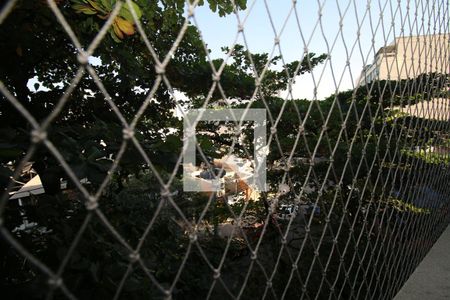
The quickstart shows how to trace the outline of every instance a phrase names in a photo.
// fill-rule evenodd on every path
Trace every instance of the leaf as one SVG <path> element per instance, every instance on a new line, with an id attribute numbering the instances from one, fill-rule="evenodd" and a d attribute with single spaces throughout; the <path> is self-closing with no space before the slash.
<path id="1" fill-rule="evenodd" d="M 128 21 L 133 22 L 134 24 L 134 19 L 131 12 L 129 10 L 125 9 L 122 7 L 121 11 L 119 12 L 119 16 L 120 16 L 127 20 Z"/>
<path id="2" fill-rule="evenodd" d="M 87 160 L 93 161 L 100 158 L 104 156 L 103 152 L 101 151 L 96 147 L 92 147 L 86 152 Z"/>
<path id="3" fill-rule="evenodd" d="M 112 165 L 112 161 L 108 159 L 99 159 L 92 163 L 89 164 L 94 167 L 98 170 L 105 173 L 109 171 Z"/>
<path id="4" fill-rule="evenodd" d="M 115 32 L 115 30 L 110 29 L 110 31 L 109 31 L 112 38 L 115 42 L 120 43 L 121 43 L 121 41 L 118 37 Z M 113 24 L 113 29 L 114 27 L 114 22 Z"/>
<path id="5" fill-rule="evenodd" d="M 214 1 L 210 0 L 209 3 L 209 7 L 211 11 L 216 12 L 217 10 L 217 3 Z"/>
<path id="6" fill-rule="evenodd" d="M 103 181 L 106 176 L 106 172 L 102 172 L 104 171 L 98 169 L 96 165 L 92 164 L 88 164 L 87 168 L 86 169 L 86 176 L 89 181 L 93 184 L 96 185 L 102 183 Z"/>
<path id="7" fill-rule="evenodd" d="M 35 83 L 34 86 L 35 90 L 37 91 L 39 89 L 40 85 L 39 83 Z"/>
<path id="8" fill-rule="evenodd" d="M 75 4 L 71 7 L 78 13 L 82 13 L 86 14 L 91 15 L 97 14 L 96 10 L 93 8 L 87 5 Z"/>
<path id="9" fill-rule="evenodd" d="M 112 9 L 111 0 L 100 0 L 102 5 L 108 10 L 111 11 Z"/>
<path id="10" fill-rule="evenodd" d="M 73 164 L 70 166 L 72 170 L 78 179 L 81 179 L 87 177 L 87 164 L 83 162 L 84 163 L 74 164 Z"/>
<path id="11" fill-rule="evenodd" d="M 73 4 L 77 4 L 82 5 L 88 4 L 87 0 L 72 0 Z"/>
<path id="12" fill-rule="evenodd" d="M 116 22 L 115 21 L 112 25 L 114 35 L 119 39 L 123 39 L 124 37 L 123 33 L 121 31 L 118 26 Z M 120 43 L 120 40 L 119 41 Z"/>
<path id="13" fill-rule="evenodd" d="M 134 27 L 132 23 L 120 17 L 116 17 L 115 22 L 120 30 L 122 32 L 126 34 L 127 35 L 133 35 L 135 32 Z"/>
<path id="14" fill-rule="evenodd" d="M 99 11 L 103 13 L 107 13 L 108 12 L 104 10 L 101 5 L 96 2 L 92 0 L 87 0 L 90 5 L 97 11 Z"/>
<path id="15" fill-rule="evenodd" d="M 178 152 L 181 147 L 182 147 L 182 143 L 179 137 L 174 135 L 169 135 L 166 139 L 166 141 L 162 144 L 161 151 L 166 152 L 175 153 L 173 152 Z"/>
<path id="16" fill-rule="evenodd" d="M 132 15 L 131 9 L 134 9 L 137 19 L 140 19 L 142 15 L 142 13 L 140 7 L 135 3 L 131 1 L 131 7 L 130 7 L 127 2 L 121 9 L 119 13 L 119 15 L 129 21 L 134 23 L 134 19 Z"/>

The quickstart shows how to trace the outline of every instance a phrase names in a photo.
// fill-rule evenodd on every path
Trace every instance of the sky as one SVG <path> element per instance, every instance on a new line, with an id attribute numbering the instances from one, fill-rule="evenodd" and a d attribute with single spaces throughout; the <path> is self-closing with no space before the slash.
<path id="1" fill-rule="evenodd" d="M 244 44 L 244 37 L 249 50 L 254 53 L 268 52 L 280 56 L 280 50 L 274 46 L 275 37 L 279 35 L 281 53 L 286 63 L 302 59 L 306 47 L 309 52 L 329 54 L 329 60 L 316 68 L 312 74 L 307 74 L 297 77 L 293 90 L 293 98 L 322 99 L 335 92 L 354 88 L 363 66 L 372 63 L 374 56 L 378 49 L 393 42 L 394 37 L 438 33 L 433 27 L 433 22 L 427 23 L 434 18 L 431 12 L 442 10 L 446 7 L 432 7 L 432 1 L 407 1 L 381 0 L 375 1 L 347 0 L 321 1 L 307 0 L 297 0 L 296 13 L 292 10 L 293 0 L 249 0 L 245 11 L 239 12 L 241 22 L 245 22 L 243 34 L 238 34 L 237 43 Z M 224 46 L 232 46 L 236 39 L 238 28 L 237 17 L 233 14 L 221 18 L 206 5 L 195 8 L 195 20 L 206 44 L 211 51 L 211 58 L 226 58 L 220 49 Z M 288 97 L 285 92 L 279 96 Z M 314 96 L 315 87 L 317 92 Z"/>

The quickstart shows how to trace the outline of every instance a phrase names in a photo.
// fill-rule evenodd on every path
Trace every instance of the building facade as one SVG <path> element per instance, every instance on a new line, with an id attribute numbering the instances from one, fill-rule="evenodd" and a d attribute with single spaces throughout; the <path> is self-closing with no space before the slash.
<path id="1" fill-rule="evenodd" d="M 358 80 L 358 85 L 365 85 L 375 80 L 393 80 L 412 79 L 424 73 L 437 73 L 446 74 L 450 73 L 449 66 L 450 53 L 449 34 L 436 34 L 434 35 L 413 36 L 397 37 L 393 43 L 379 49 L 375 55 L 373 63 L 364 67 Z"/>

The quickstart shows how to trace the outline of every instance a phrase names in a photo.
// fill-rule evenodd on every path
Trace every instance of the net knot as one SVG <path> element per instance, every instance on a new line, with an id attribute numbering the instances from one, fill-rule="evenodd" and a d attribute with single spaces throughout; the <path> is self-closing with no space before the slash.
<path id="1" fill-rule="evenodd" d="M 242 132 L 241 126 L 238 125 L 235 130 L 234 133 L 236 137 L 241 137 L 239 136 L 243 133 Z"/>
<path id="2" fill-rule="evenodd" d="M 194 232 L 190 234 L 189 237 L 190 241 L 193 242 L 197 241 L 198 237 L 196 233 L 197 232 Z"/>
<path id="3" fill-rule="evenodd" d="M 171 292 L 170 290 L 166 290 L 162 293 L 164 293 L 165 299 L 168 299 L 166 300 L 172 299 Z"/>
<path id="4" fill-rule="evenodd" d="M 130 262 L 134 263 L 137 262 L 140 258 L 140 254 L 137 252 L 133 252 L 129 254 L 129 258 Z"/>
<path id="5" fill-rule="evenodd" d="M 123 139 L 127 140 L 132 138 L 134 135 L 134 130 L 128 127 L 129 128 L 124 128 L 122 132 L 123 132 Z"/>
<path id="6" fill-rule="evenodd" d="M 165 68 L 161 65 L 157 65 L 156 64 L 155 69 L 156 74 L 161 75 L 165 73 Z"/>
<path id="7" fill-rule="evenodd" d="M 212 79 L 214 82 L 218 82 L 220 79 L 220 75 L 215 73 L 213 74 L 212 75 Z"/>
<path id="8" fill-rule="evenodd" d="M 160 193 L 162 197 L 169 197 L 170 195 L 170 191 L 167 186 L 164 186 L 161 191 Z"/>
<path id="9" fill-rule="evenodd" d="M 83 51 L 82 51 L 78 54 L 77 58 L 78 62 L 82 65 L 87 65 L 89 62 L 89 56 L 87 52 Z"/>
<path id="10" fill-rule="evenodd" d="M 214 277 L 214 279 L 218 279 L 221 275 L 220 270 L 218 269 L 214 269 L 213 279 Z"/>
<path id="11" fill-rule="evenodd" d="M 47 138 L 47 132 L 40 129 L 36 129 L 31 132 L 31 138 L 32 142 L 36 144 L 41 142 Z"/>
<path id="12" fill-rule="evenodd" d="M 53 287 L 60 287 L 62 284 L 63 283 L 62 278 L 58 277 L 53 277 L 48 280 L 48 284 Z"/>
<path id="13" fill-rule="evenodd" d="M 90 196 L 88 200 L 85 205 L 87 210 L 91 211 L 97 209 L 98 207 L 98 201 L 94 196 Z"/>
<path id="14" fill-rule="evenodd" d="M 195 11 L 193 6 L 190 6 L 188 9 L 188 17 L 190 17 L 194 16 L 194 11 Z"/>

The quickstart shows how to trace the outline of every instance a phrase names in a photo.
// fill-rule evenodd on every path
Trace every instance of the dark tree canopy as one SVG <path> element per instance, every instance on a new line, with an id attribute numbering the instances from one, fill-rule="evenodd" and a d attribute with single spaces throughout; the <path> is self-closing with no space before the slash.
<path id="1" fill-rule="evenodd" d="M 8 58 L 0 67 L 1 80 L 38 121 L 45 119 L 54 108 L 80 68 L 76 48 L 50 9 L 44 1 L 20 1 L 0 29 L 1 53 Z M 80 178 L 88 176 L 92 182 L 100 182 L 111 163 L 101 157 L 114 158 L 122 141 L 122 124 L 90 75 L 85 71 L 83 76 L 72 93 L 63 110 L 53 122 L 49 131 L 50 140 L 56 144 Z M 156 80 L 155 63 L 149 50 L 134 27 L 134 21 L 127 5 L 124 5 L 109 32 L 94 52 L 94 70 L 117 107 L 128 122 L 133 119 Z M 185 35 L 167 67 L 166 76 L 175 90 L 185 94 L 191 101 L 186 105 L 195 106 L 204 102 L 213 83 L 211 67 L 196 28 L 190 24 Z M 180 147 L 179 139 L 169 136 L 169 128 L 180 128 L 181 124 L 174 115 L 175 101 L 165 83 L 160 83 L 151 103 L 144 112 L 138 124 L 137 137 L 151 156 L 159 158 L 154 162 L 170 168 L 176 160 Z M 184 21 L 184 1 L 135 1 L 135 9 L 152 46 L 161 60 L 165 57 L 178 35 Z M 268 54 L 249 54 L 242 45 L 236 45 L 232 53 L 233 62 L 224 67 L 220 83 L 227 95 L 222 95 L 217 87 L 209 102 L 213 103 L 222 100 L 223 96 L 240 101 L 249 100 L 255 90 L 255 74 L 260 73 L 266 64 L 274 65 L 281 60 L 279 56 L 269 60 Z M 87 47 L 99 31 L 107 15 L 116 1 L 78 0 L 56 2 L 59 8 L 83 46 Z M 4 135 L 4 155 L 0 156 L 3 162 L 14 161 L 29 147 L 28 124 L 9 103 L 2 101 L 0 105 L 2 130 L 9 133 Z M 256 97 L 273 95 L 286 87 L 294 72 L 299 75 L 309 71 L 316 65 L 326 59 L 325 54 L 317 57 L 311 52 L 300 62 L 291 62 L 281 71 L 268 70 L 263 80 L 261 92 Z M 121 169 L 125 174 L 138 171 L 144 163 L 134 147 L 130 147 L 122 160 Z M 41 175 L 49 168 L 55 169 L 53 158 L 43 146 L 34 157 Z M 209 1 L 210 8 L 222 15 L 232 12 L 231 1 Z M 217 68 L 224 62 L 218 59 L 211 62 Z M 245 8 L 245 1 L 239 1 L 235 4 L 240 8 Z M 26 86 L 32 78 L 35 90 Z M 251 55 L 255 65 L 250 64 L 249 55 Z M 231 49 L 223 48 L 227 53 Z"/>

